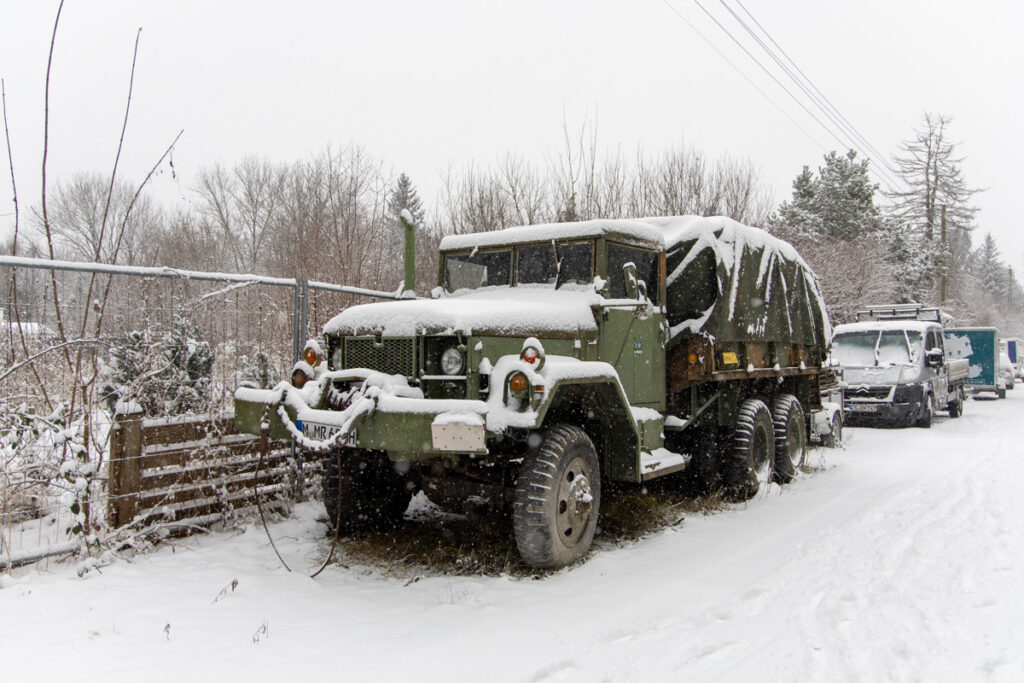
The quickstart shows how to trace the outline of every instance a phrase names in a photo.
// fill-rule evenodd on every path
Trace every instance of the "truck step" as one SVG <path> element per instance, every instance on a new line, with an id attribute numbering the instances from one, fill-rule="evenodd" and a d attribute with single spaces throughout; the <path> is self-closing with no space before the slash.
<path id="1" fill-rule="evenodd" d="M 688 455 L 675 453 L 664 448 L 657 448 L 653 452 L 641 451 L 641 481 L 647 481 L 668 474 L 684 470 L 692 457 Z"/>

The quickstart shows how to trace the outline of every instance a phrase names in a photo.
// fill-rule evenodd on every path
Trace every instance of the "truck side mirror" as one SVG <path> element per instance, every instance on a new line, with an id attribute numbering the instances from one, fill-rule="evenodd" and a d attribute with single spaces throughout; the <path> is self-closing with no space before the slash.
<path id="1" fill-rule="evenodd" d="M 936 349 L 931 349 L 926 352 L 925 359 L 926 366 L 931 367 L 940 367 L 943 362 L 943 353 L 940 349 L 934 348 Z"/>
<path id="2" fill-rule="evenodd" d="M 643 299 L 647 298 L 647 290 L 646 283 L 638 278 L 636 265 L 632 262 L 628 262 L 623 265 L 623 273 L 626 296 L 632 299 Z"/>
<path id="3" fill-rule="evenodd" d="M 625 293 L 628 298 L 638 298 L 639 292 L 637 273 L 636 267 L 633 262 L 627 262 L 622 267 L 624 282 Z"/>

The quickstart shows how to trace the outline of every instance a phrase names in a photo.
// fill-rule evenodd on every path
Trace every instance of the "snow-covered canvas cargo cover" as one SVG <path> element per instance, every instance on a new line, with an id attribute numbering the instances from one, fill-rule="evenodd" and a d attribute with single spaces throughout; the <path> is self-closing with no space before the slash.
<path id="1" fill-rule="evenodd" d="M 515 244 L 524 244 L 596 237 L 666 251 L 666 313 L 670 329 L 669 347 L 704 332 L 723 342 L 743 341 L 797 344 L 825 349 L 831 336 L 825 303 L 813 272 L 791 245 L 756 227 L 750 227 L 724 217 L 675 216 L 624 220 L 595 220 L 577 223 L 522 226 L 498 231 L 445 237 L 441 244 L 442 252 Z"/>
<path id="2" fill-rule="evenodd" d="M 667 314 L 672 333 L 670 344 L 704 332 L 721 341 L 773 342 L 826 348 L 831 336 L 824 300 L 814 274 L 792 246 L 758 228 L 746 226 L 726 218 L 697 218 L 687 217 L 664 225 L 667 269 L 666 288 Z"/>

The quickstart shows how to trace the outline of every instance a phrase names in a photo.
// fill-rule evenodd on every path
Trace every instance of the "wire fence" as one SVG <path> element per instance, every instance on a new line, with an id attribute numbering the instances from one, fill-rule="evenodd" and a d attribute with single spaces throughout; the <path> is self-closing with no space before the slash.
<path id="1" fill-rule="evenodd" d="M 173 419 L 183 415 L 221 415 L 231 410 L 233 392 L 241 385 L 270 387 L 288 376 L 306 338 L 314 336 L 334 314 L 368 297 L 395 298 L 395 294 L 321 282 L 245 275 L 48 261 L 0 256 L 0 490 L 0 567 L 14 558 L 99 543 L 118 526 L 108 513 L 112 435 L 118 410 L 141 410 L 145 417 Z"/>

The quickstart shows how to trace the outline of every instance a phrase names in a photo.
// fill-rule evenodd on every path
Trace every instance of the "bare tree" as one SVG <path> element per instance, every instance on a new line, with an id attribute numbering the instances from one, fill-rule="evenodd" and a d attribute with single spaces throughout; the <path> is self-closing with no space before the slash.
<path id="1" fill-rule="evenodd" d="M 257 272 L 264 264 L 262 260 L 269 230 L 275 222 L 283 200 L 283 190 L 286 177 L 285 169 L 258 157 L 248 156 L 229 170 L 218 164 L 200 171 L 193 188 L 198 200 L 198 210 L 208 226 L 215 227 L 227 246 L 234 262 L 230 266 L 240 272 Z"/>
<path id="2" fill-rule="evenodd" d="M 921 127 L 915 130 L 914 139 L 902 142 L 899 153 L 895 158 L 898 174 L 908 189 L 889 194 L 894 215 L 914 228 L 928 240 L 934 239 L 941 220 L 942 206 L 947 208 L 946 216 L 948 228 L 969 229 L 978 209 L 969 203 L 978 190 L 969 188 L 963 179 L 961 165 L 963 158 L 955 156 L 957 144 L 948 141 L 946 127 L 953 121 L 950 117 L 925 113 L 922 118 Z"/>
<path id="3" fill-rule="evenodd" d="M 139 262 L 150 238 L 154 236 L 161 219 L 159 209 L 144 194 L 134 201 L 135 189 L 125 181 L 116 181 L 112 186 L 108 178 L 97 172 L 74 174 L 70 180 L 57 183 L 53 197 L 49 204 L 49 219 L 56 246 L 55 255 L 73 260 L 92 261 L 133 265 Z M 36 224 L 41 227 L 42 216 L 36 211 Z"/>

